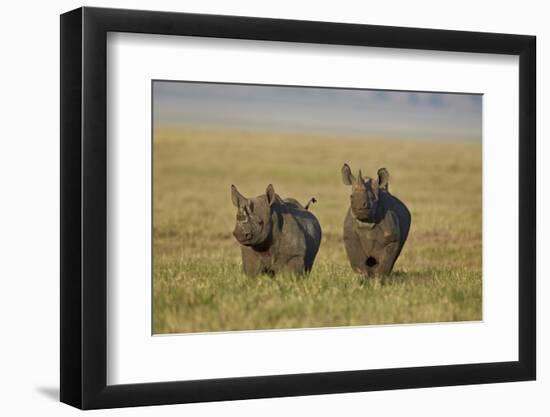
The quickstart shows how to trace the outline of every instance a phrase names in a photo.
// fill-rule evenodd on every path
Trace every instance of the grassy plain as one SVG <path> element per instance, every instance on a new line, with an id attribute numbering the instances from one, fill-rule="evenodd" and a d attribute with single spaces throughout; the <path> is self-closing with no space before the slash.
<path id="1" fill-rule="evenodd" d="M 154 334 L 261 329 L 328 327 L 359 325 L 480 320 L 482 316 L 482 220 L 481 145 L 460 143 L 445 144 L 414 141 L 272 133 L 260 133 L 191 129 L 163 129 L 154 132 L 154 207 L 153 330 Z M 285 276 L 249 278 L 241 273 L 240 249 L 232 234 L 236 213 L 230 198 L 230 186 L 233 182 L 246 197 L 262 194 L 270 182 L 282 198 L 293 197 L 304 203 L 314 195 L 319 202 L 310 209 L 319 218 L 323 231 L 321 247 L 311 274 L 306 277 Z M 361 167 L 364 175 L 374 176 L 380 166 L 390 171 L 390 191 L 408 205 L 412 215 L 412 225 L 408 240 L 391 277 L 362 280 L 349 267 L 342 241 L 343 220 L 348 206 L 350 189 L 341 183 L 340 168 L 345 161 L 355 170 Z"/>

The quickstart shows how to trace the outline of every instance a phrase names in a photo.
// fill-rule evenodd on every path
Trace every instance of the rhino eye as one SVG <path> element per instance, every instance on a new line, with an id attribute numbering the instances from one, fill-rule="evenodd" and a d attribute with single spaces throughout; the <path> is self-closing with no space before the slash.
<path id="1" fill-rule="evenodd" d="M 264 220 L 260 219 L 259 218 L 258 223 L 261 227 L 262 226 L 264 222 L 262 221 Z"/>

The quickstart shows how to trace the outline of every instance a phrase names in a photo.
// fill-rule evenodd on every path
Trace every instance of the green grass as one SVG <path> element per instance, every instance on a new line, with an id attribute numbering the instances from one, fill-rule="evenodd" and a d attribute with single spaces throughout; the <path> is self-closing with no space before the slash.
<path id="1" fill-rule="evenodd" d="M 480 320 L 482 308 L 481 243 L 481 146 L 473 144 L 447 144 L 392 140 L 247 133 L 209 130 L 158 130 L 154 138 L 154 236 L 153 317 L 154 333 L 169 333 L 383 324 Z M 323 227 L 323 239 L 312 273 L 305 277 L 286 276 L 249 278 L 242 274 L 239 246 L 231 234 L 235 219 L 235 211 L 230 198 L 230 186 L 233 182 L 245 196 L 259 196 L 270 182 L 281 197 L 293 197 L 304 203 L 314 195 L 319 202 L 311 208 Z M 390 191 L 406 203 L 413 217 L 409 238 L 391 276 L 387 278 L 362 279 L 351 271 L 343 248 L 342 226 L 349 199 L 349 189 L 341 183 L 340 170 L 343 162 L 348 162 L 354 171 L 361 167 L 364 174 L 372 176 L 382 165 L 391 172 Z"/>

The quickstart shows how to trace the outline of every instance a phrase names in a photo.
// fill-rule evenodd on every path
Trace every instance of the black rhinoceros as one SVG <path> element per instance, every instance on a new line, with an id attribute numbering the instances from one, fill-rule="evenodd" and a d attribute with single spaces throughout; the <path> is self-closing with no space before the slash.
<path id="1" fill-rule="evenodd" d="M 384 168 L 378 169 L 378 179 L 363 177 L 360 169 L 357 178 L 353 175 L 349 166 L 345 163 L 341 170 L 343 183 L 352 186 L 349 208 L 344 222 L 344 242 L 347 255 L 352 268 L 357 272 L 369 276 L 390 274 L 407 238 L 411 223 L 411 215 L 406 206 L 398 199 L 389 193 L 389 172 Z"/>
<path id="2" fill-rule="evenodd" d="M 310 202 L 315 202 L 314 198 L 304 207 L 294 199 L 283 199 L 275 193 L 273 186 L 270 184 L 263 195 L 249 199 L 240 194 L 235 186 L 231 185 L 231 195 L 233 204 L 237 207 L 236 224 L 233 234 L 240 244 L 244 272 L 248 275 L 253 276 L 261 274 L 267 274 L 271 275 L 283 272 L 302 274 L 310 271 L 312 267 L 321 242 L 321 228 L 317 218 L 308 210 Z"/>

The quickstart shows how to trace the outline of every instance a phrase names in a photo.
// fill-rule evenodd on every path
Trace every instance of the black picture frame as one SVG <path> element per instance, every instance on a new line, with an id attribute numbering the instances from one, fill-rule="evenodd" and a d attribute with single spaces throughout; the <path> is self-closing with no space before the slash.
<path id="1" fill-rule="evenodd" d="M 82 409 L 104 408 L 290 396 L 532 380 L 536 378 L 536 118 L 536 38 L 532 36 L 274 19 L 96 8 L 85 7 L 61 14 L 61 295 L 60 319 L 61 323 L 61 401 Z M 106 41 L 108 32 L 122 32 L 278 41 L 515 55 L 519 57 L 519 355 L 519 361 L 385 369 L 281 375 L 118 385 L 106 385 L 107 345 L 106 340 L 107 308 L 107 180 Z"/>

